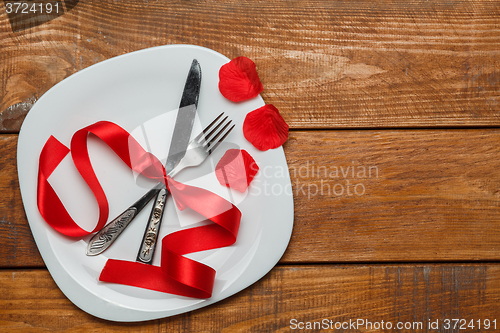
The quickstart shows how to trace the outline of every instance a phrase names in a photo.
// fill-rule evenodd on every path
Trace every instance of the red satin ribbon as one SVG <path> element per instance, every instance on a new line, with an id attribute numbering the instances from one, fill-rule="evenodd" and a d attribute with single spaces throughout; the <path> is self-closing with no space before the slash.
<path id="1" fill-rule="evenodd" d="M 106 196 L 95 174 L 88 155 L 87 138 L 89 133 L 94 134 L 107 144 L 131 169 L 147 177 L 166 183 L 179 209 L 191 208 L 214 223 L 213 224 L 178 231 L 164 237 L 162 241 L 161 267 L 120 260 L 108 260 L 100 276 L 101 281 L 124 284 L 188 297 L 205 298 L 211 297 L 215 276 L 215 270 L 208 266 L 182 256 L 186 254 L 233 245 L 236 239 L 242 213 L 228 201 L 209 191 L 177 182 L 165 175 L 165 171 L 160 161 L 153 155 L 145 151 L 129 133 L 114 123 L 102 121 L 76 131 L 71 141 L 71 153 L 74 164 L 93 193 L 99 208 L 99 217 L 96 227 L 89 232 L 81 228 L 70 216 L 48 181 L 51 174 L 70 150 L 51 135 L 40 154 L 37 195 L 37 202 L 40 213 L 47 223 L 62 234 L 74 237 L 81 237 L 101 229 L 107 221 L 109 208 Z"/>

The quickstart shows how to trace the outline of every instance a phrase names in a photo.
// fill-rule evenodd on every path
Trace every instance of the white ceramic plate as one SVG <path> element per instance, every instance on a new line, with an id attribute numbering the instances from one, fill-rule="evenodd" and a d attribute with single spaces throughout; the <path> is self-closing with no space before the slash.
<path id="1" fill-rule="evenodd" d="M 218 90 L 218 71 L 229 59 L 218 53 L 205 48 L 187 45 L 157 47 L 127 54 L 96 64 L 69 77 L 44 94 L 30 111 L 23 124 L 18 140 L 18 172 L 24 206 L 34 238 L 47 267 L 58 286 L 71 301 L 85 311 L 100 318 L 117 321 L 140 321 L 166 317 L 204 307 L 234 294 L 254 283 L 274 267 L 287 247 L 293 226 L 293 198 L 288 168 L 282 148 L 262 152 L 254 148 L 243 136 L 242 125 L 246 114 L 265 104 L 260 97 L 241 103 L 233 103 L 225 99 Z M 186 170 L 178 174 L 176 180 L 208 189 L 233 202 L 243 213 L 237 241 L 233 246 L 188 255 L 214 268 L 217 272 L 213 295 L 209 300 L 195 299 L 126 286 L 99 282 L 98 276 L 108 258 L 134 261 L 136 256 L 151 206 L 146 207 L 136 219 L 107 251 L 96 257 L 86 256 L 85 252 L 90 236 L 80 239 L 63 236 L 55 231 L 42 219 L 36 205 L 36 190 L 39 153 L 51 134 L 68 146 L 72 135 L 77 130 L 101 120 L 112 121 L 126 129 L 146 148 L 162 160 L 166 160 L 177 109 L 193 57 L 199 60 L 202 70 L 202 82 L 197 119 L 193 131 L 193 137 L 223 110 L 235 121 L 236 126 L 225 142 L 202 166 Z M 155 184 L 134 174 L 101 142 L 91 137 L 89 143 L 91 160 L 108 198 L 110 206 L 110 220 L 125 209 Z M 97 220 L 97 206 L 88 188 L 80 177 L 68 154 L 49 180 L 73 218 L 84 228 L 92 230 Z M 254 158 L 261 169 L 247 191 L 243 194 L 219 185 L 213 170 L 221 157 L 228 148 L 245 148 Z M 179 212 L 169 198 L 160 237 L 177 230 L 199 225 L 200 217 L 188 211 Z M 160 256 L 156 254 L 154 264 L 159 266 Z"/>

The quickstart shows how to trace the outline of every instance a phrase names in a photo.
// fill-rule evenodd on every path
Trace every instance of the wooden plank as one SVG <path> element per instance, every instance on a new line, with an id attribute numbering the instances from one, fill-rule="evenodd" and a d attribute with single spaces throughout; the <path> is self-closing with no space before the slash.
<path id="1" fill-rule="evenodd" d="M 491 0 L 447 1 L 398 1 L 394 0 L 334 2 L 328 0 L 270 1 L 160 1 L 139 4 L 135 1 L 82 1 L 65 14 L 35 27 L 18 31 L 11 25 L 1 3 L 0 8 L 0 132 L 17 132 L 28 110 L 46 91 L 66 77 L 100 61 L 132 51 L 165 44 L 195 44 L 213 49 L 229 57 L 246 56 L 254 59 L 265 88 L 262 95 L 266 102 L 276 105 L 292 128 L 338 128 L 484 126 L 498 126 L 500 122 L 500 33 L 497 28 L 500 21 L 500 2 Z"/>
<path id="2" fill-rule="evenodd" d="M 500 151 L 497 146 L 500 141 L 500 130 L 494 129 L 475 130 L 326 131 L 292 132 L 285 146 L 293 188 L 268 188 L 265 183 L 265 176 L 282 177 L 284 169 L 272 168 L 262 169 L 263 177 L 258 187 L 262 194 L 292 191 L 294 195 L 295 219 L 291 241 L 281 263 L 302 262 L 429 261 L 500 260 Z M 15 163 L 16 135 L 0 136 L 0 163 L 2 167 L 0 181 L 0 210 L 3 214 L 0 226 L 0 266 L 43 266 L 32 238 L 24 213 L 18 187 Z"/>
<path id="3" fill-rule="evenodd" d="M 427 261 L 496 260 L 500 258 L 500 171 L 498 167 L 500 152 L 496 143 L 500 138 L 500 130 L 435 130 L 292 132 L 285 146 L 287 159 L 292 178 L 295 204 L 295 226 L 290 244 L 282 262 L 309 261 L 327 261 L 345 262 L 368 261 Z"/>
<path id="4" fill-rule="evenodd" d="M 17 143 L 17 135 L 0 135 L 0 193 L 0 255 L 1 267 L 16 265 L 23 266 L 39 266 L 43 264 L 27 221 L 22 202 L 17 174 L 17 163 L 16 159 Z"/>
<path id="5" fill-rule="evenodd" d="M 397 324 L 402 323 L 404 332 L 458 332 L 458 329 L 446 329 L 446 320 L 465 319 L 467 332 L 497 332 L 500 328 L 500 266 L 496 264 L 481 265 L 344 265 L 278 266 L 257 283 L 232 297 L 208 307 L 185 314 L 144 323 L 115 323 L 97 319 L 78 309 L 63 295 L 46 270 L 0 270 L 0 321 L 3 332 L 32 332 L 44 330 L 50 331 L 93 332 L 136 331 L 145 332 L 257 332 L 284 331 L 326 321 L 329 329 L 335 330 L 335 325 L 344 325 L 345 332 L 378 331 L 397 331 Z M 375 329 L 383 320 L 385 329 L 392 325 L 392 330 Z M 426 329 L 437 322 L 440 329 Z M 486 329 L 487 318 L 490 322 L 490 328 Z M 349 321 L 359 324 L 353 328 Z M 404 325 L 410 325 L 411 329 L 404 329 Z M 475 327 L 471 329 L 471 319 Z M 483 326 L 478 329 L 478 322 Z"/>

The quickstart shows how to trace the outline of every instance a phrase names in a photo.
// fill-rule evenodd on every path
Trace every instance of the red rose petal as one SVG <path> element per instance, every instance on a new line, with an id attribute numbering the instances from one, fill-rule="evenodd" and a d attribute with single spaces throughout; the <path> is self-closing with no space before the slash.
<path id="1" fill-rule="evenodd" d="M 246 150 L 232 149 L 228 149 L 217 165 L 215 170 L 217 178 L 220 184 L 237 190 L 243 193 L 247 188 L 259 169 L 256 163 L 250 154 Z"/>
<path id="2" fill-rule="evenodd" d="M 237 57 L 221 67 L 219 73 L 219 90 L 224 97 L 234 102 L 239 102 L 253 98 L 260 94 L 263 90 L 263 86 L 258 76 L 255 63 L 247 57 Z"/>
<path id="3" fill-rule="evenodd" d="M 254 145 L 258 149 L 263 151 L 276 148 L 282 145 L 287 140 L 289 128 L 288 124 L 284 120 L 281 116 L 277 108 L 270 104 L 268 104 L 247 114 L 243 126 L 243 133 L 246 139 Z"/>

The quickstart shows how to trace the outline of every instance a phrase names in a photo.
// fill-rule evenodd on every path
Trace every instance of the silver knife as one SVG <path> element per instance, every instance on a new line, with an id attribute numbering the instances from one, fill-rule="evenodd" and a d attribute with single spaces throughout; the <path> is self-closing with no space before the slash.
<path id="1" fill-rule="evenodd" d="M 185 140 L 189 141 L 196 111 L 201 81 L 201 68 L 197 60 L 194 58 L 189 72 L 177 117 L 169 153 L 166 164 L 166 168 L 167 174 L 184 155 L 186 148 L 183 151 L 180 149 Z M 133 204 L 93 236 L 88 243 L 86 254 L 90 256 L 98 255 L 108 249 L 123 231 L 130 223 L 149 202 L 153 197 L 157 196 L 153 208 L 152 215 L 158 203 L 158 198 L 164 197 L 166 199 L 167 194 L 164 184 L 159 183 Z M 154 251 L 154 245 L 150 241 L 151 237 L 146 239 Z M 141 251 L 146 238 L 147 232 L 141 244 Z M 182 131 L 180 123 L 184 124 L 185 128 L 185 132 Z M 150 258 L 149 263 L 152 263 L 152 252 Z M 176 156 L 171 158 L 171 153 Z M 149 221 L 147 230 L 149 230 Z M 177 134 L 180 130 L 181 134 Z M 151 222 L 151 215 L 149 220 Z"/>
<path id="2" fill-rule="evenodd" d="M 194 59 L 191 66 L 185 85 L 178 112 L 171 142 L 165 167 L 167 175 L 185 154 L 189 142 L 197 108 L 201 83 L 201 68 L 197 60 Z M 168 194 L 166 187 L 162 187 L 156 197 L 148 221 L 147 225 L 136 260 L 143 263 L 152 264 L 153 257 L 157 242 L 162 219 Z"/>

